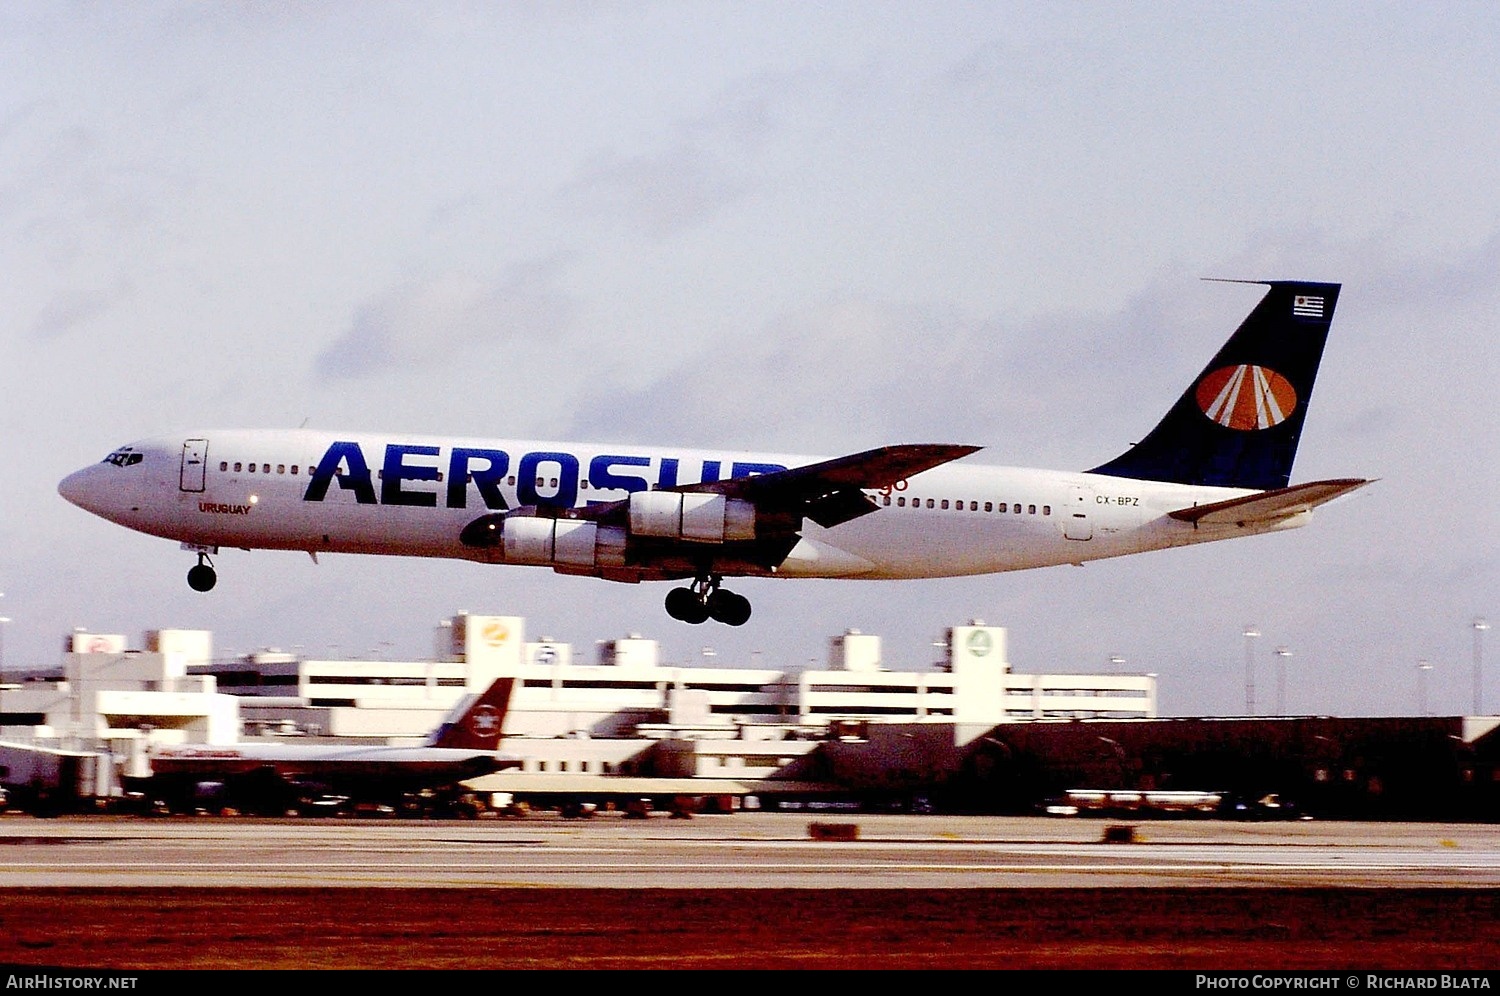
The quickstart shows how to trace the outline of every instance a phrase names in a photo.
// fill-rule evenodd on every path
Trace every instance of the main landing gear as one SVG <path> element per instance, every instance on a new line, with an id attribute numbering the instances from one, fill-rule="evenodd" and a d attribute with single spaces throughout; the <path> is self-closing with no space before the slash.
<path id="1" fill-rule="evenodd" d="M 199 561 L 197 565 L 189 570 L 187 577 L 188 584 L 194 591 L 207 592 L 215 586 L 217 579 L 216 572 L 208 558 L 207 554 L 200 552 L 198 555 Z"/>
<path id="2" fill-rule="evenodd" d="M 672 618 L 693 624 L 700 624 L 710 619 L 733 626 L 743 625 L 751 616 L 751 605 L 748 599 L 720 587 L 721 579 L 720 575 L 699 575 L 689 587 L 674 588 L 665 598 L 665 609 Z"/>

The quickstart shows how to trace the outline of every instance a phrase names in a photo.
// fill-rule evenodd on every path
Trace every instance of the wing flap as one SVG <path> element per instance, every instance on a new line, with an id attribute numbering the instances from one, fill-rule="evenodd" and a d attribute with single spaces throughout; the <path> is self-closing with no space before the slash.
<path id="1" fill-rule="evenodd" d="M 1370 483 L 1370 479 L 1331 479 L 1275 489 L 1225 501 L 1179 509 L 1168 513 L 1172 518 L 1197 524 L 1232 525 L 1266 522 L 1305 512 Z"/>

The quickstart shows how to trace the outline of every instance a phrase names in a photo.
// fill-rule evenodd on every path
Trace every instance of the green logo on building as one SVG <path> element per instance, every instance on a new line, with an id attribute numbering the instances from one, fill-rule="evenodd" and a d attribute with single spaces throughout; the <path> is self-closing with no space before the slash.
<path id="1" fill-rule="evenodd" d="M 989 632 L 982 630 L 974 630 L 967 638 L 967 650 L 972 656 L 979 657 L 987 656 L 993 648 L 993 640 Z"/>

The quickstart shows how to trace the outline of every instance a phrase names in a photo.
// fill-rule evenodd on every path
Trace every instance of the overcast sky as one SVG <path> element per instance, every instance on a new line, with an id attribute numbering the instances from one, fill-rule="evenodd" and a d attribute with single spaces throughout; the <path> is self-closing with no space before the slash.
<path id="1" fill-rule="evenodd" d="M 1152 671 L 1166 715 L 1243 714 L 1247 622 L 1264 635 L 1252 644 L 1261 712 L 1274 706 L 1274 648 L 1286 647 L 1289 713 L 1407 715 L 1418 709 L 1417 661 L 1430 660 L 1429 709 L 1471 711 L 1474 618 L 1500 619 L 1497 320 L 1500 294 L 1500 9 L 1489 3 L 694 3 L 23 3 L 0 6 L 0 608 L 6 668 L 55 663 L 66 633 L 211 628 L 221 655 L 275 646 L 311 655 L 427 656 L 436 622 L 459 611 L 525 615 L 528 636 L 571 640 L 588 661 L 595 641 L 637 632 L 659 640 L 668 662 L 803 667 L 848 627 L 881 635 L 888 669 L 928 668 L 944 628 L 978 618 L 1007 627 L 1016 671 Z M 1070 567 L 968 579 L 900 582 L 740 581 L 756 612 L 746 627 L 688 627 L 664 616 L 665 584 L 630 586 L 471 563 L 225 550 L 212 594 L 187 589 L 188 552 L 94 518 L 58 497 L 57 480 L 133 438 L 216 427 L 292 427 L 671 444 L 833 455 L 897 441 L 985 444 L 985 462 L 1080 469 L 1108 460 L 1153 425 L 1262 293 L 1200 277 L 1325 280 L 1344 285 L 1293 480 L 1363 475 L 1381 480 L 1289 533 Z M 1488 645 L 1487 711 L 1500 711 L 1500 638 Z"/>

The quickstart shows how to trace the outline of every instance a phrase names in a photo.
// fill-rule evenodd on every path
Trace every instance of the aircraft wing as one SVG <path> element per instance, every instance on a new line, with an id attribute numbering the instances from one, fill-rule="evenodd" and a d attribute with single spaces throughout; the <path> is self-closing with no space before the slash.
<path id="1" fill-rule="evenodd" d="M 1367 479 L 1332 479 L 1265 491 L 1248 496 L 1175 510 L 1169 513 L 1172 518 L 1197 524 L 1225 525 L 1264 522 L 1303 513 L 1372 482 Z"/>
<path id="2" fill-rule="evenodd" d="M 795 468 L 753 476 L 686 485 L 671 489 L 687 493 L 708 493 L 750 501 L 763 511 L 799 511 L 827 529 L 875 510 L 877 506 L 863 493 L 864 489 L 881 488 L 978 451 L 981 447 L 955 444 L 908 444 L 878 448 Z"/>
<path id="3" fill-rule="evenodd" d="M 879 448 L 784 470 L 634 493 L 629 498 L 562 510 L 530 505 L 484 515 L 464 526 L 459 541 L 472 548 L 497 551 L 503 560 L 513 528 L 555 551 L 562 520 L 585 521 L 621 529 L 628 538 L 619 564 L 595 564 L 596 535 L 585 532 L 588 555 L 575 564 L 553 563 L 559 572 L 588 574 L 624 581 L 692 577 L 704 572 L 704 563 L 729 564 L 731 570 L 761 572 L 777 570 L 805 538 L 801 535 L 804 519 L 828 529 L 875 511 L 879 506 L 865 492 L 894 486 L 905 479 L 976 452 L 981 447 L 952 444 L 906 444 Z M 710 508 L 689 530 L 685 525 L 687 496 L 700 496 L 695 508 Z M 731 502 L 753 508 L 753 526 L 746 528 L 746 516 L 731 522 L 726 511 Z M 557 525 L 525 526 L 524 519 L 557 519 Z M 847 565 L 858 558 L 842 558 Z M 515 540 L 518 550 L 526 540 Z"/>

